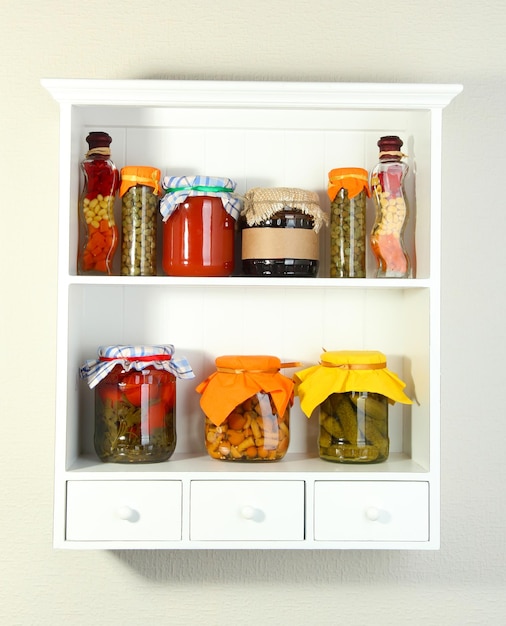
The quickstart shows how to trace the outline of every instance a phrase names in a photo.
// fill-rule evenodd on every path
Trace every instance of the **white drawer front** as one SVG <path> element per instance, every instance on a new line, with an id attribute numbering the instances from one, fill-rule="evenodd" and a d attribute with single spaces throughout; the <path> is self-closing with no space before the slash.
<path id="1" fill-rule="evenodd" d="M 66 538 L 71 541 L 112 540 L 181 540 L 181 509 L 182 487 L 180 481 L 68 481 L 67 486 L 67 519 Z"/>
<path id="2" fill-rule="evenodd" d="M 343 540 L 398 541 L 429 541 L 429 488 L 427 482 L 347 481 L 315 481 L 314 538 L 321 541 Z"/>
<path id="3" fill-rule="evenodd" d="M 199 480 L 191 482 L 191 508 L 190 512 L 191 524 L 190 536 L 192 540 L 248 541 L 253 540 L 304 540 L 304 522 L 305 498 L 304 481 L 241 481 L 211 481 Z"/>

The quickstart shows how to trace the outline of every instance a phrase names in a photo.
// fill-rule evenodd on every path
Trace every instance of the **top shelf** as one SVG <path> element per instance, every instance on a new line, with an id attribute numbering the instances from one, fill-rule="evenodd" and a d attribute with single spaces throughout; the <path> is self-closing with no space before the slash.
<path id="1" fill-rule="evenodd" d="M 68 285 L 171 286 L 302 287 L 306 288 L 411 289 L 437 286 L 438 268 L 440 197 L 440 135 L 441 111 L 462 89 L 461 85 L 304 82 L 140 80 L 42 79 L 42 84 L 61 106 L 60 230 L 61 234 L 60 275 Z M 324 211 L 329 211 L 328 173 L 332 168 L 354 166 L 371 171 L 378 159 L 377 138 L 385 134 L 399 135 L 405 143 L 410 174 L 406 182 L 406 194 L 416 211 L 416 222 L 411 220 L 406 231 L 406 244 L 414 262 L 416 280 L 256 278 L 235 276 L 231 278 L 115 277 L 76 277 L 78 191 L 80 187 L 79 163 L 82 157 L 87 133 L 97 127 L 109 133 L 114 141 L 114 161 L 118 169 L 136 163 L 150 164 L 160 169 L 163 176 L 203 173 L 226 176 L 237 182 L 236 192 L 242 195 L 254 187 L 296 187 L 316 191 Z M 320 240 L 320 275 L 328 278 L 328 233 L 325 229 Z M 371 230 L 375 210 L 368 201 L 367 233 Z M 369 250 L 368 276 L 372 276 L 373 261 Z M 120 209 L 117 202 L 115 212 L 119 223 Z"/>
<path id="2" fill-rule="evenodd" d="M 132 286 L 141 287 L 145 286 L 186 287 L 232 287 L 315 288 L 386 289 L 397 289 L 397 290 L 426 288 L 430 286 L 430 279 L 387 279 L 367 278 L 363 279 L 345 278 L 309 278 L 287 277 L 249 277 L 243 276 L 221 277 L 174 277 L 164 276 L 142 277 L 114 276 L 69 276 L 69 284 L 101 286 Z"/>

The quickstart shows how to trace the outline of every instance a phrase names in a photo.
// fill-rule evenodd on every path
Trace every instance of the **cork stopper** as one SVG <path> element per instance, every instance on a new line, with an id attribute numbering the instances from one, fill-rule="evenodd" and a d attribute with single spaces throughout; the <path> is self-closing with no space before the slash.
<path id="1" fill-rule="evenodd" d="M 399 161 L 406 156 L 402 151 L 403 141 L 397 136 L 383 136 L 378 140 L 377 144 L 379 148 L 379 157 L 380 161 Z"/>
<path id="2" fill-rule="evenodd" d="M 108 148 L 113 140 L 108 133 L 101 131 L 93 131 L 88 134 L 86 140 L 90 150 L 97 148 Z"/>

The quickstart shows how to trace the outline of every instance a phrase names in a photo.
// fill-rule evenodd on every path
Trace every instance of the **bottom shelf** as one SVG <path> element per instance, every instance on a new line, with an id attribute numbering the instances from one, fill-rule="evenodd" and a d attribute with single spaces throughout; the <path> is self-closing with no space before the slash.
<path id="1" fill-rule="evenodd" d="M 370 480 L 382 479 L 386 475 L 397 474 L 396 479 L 413 478 L 413 474 L 427 474 L 428 470 L 403 453 L 392 453 L 387 461 L 381 463 L 359 465 L 334 463 L 320 459 L 317 455 L 311 456 L 305 453 L 289 453 L 279 462 L 231 462 L 215 460 L 206 455 L 196 454 L 181 454 L 175 453 L 167 462 L 135 465 L 100 462 L 96 456 L 81 456 L 71 464 L 66 473 L 67 479 L 80 480 L 87 478 L 86 474 L 91 473 L 90 478 L 97 479 L 102 472 L 109 479 L 134 479 L 138 477 L 158 479 L 167 478 L 167 474 L 208 475 L 213 478 L 233 479 L 236 474 L 242 477 L 247 474 L 254 478 L 259 475 L 272 474 L 274 478 L 285 474 L 301 474 L 303 479 L 306 473 L 326 473 L 345 474 L 347 479 L 352 480 L 354 475 L 367 474 Z"/>

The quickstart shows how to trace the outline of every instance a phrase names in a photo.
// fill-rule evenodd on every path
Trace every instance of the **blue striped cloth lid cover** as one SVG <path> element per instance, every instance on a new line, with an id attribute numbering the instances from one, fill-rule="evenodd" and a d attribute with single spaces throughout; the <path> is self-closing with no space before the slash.
<path id="1" fill-rule="evenodd" d="M 112 371 L 117 364 L 121 365 L 125 371 L 134 370 L 139 371 L 147 367 L 153 367 L 159 370 L 165 370 L 182 379 L 193 379 L 195 375 L 188 361 L 184 357 L 173 360 L 174 348 L 173 344 L 152 346 L 142 345 L 122 345 L 100 346 L 98 350 L 98 359 L 88 360 L 80 367 L 80 378 L 86 380 L 91 390 Z"/>
<path id="2" fill-rule="evenodd" d="M 242 206 L 242 197 L 233 193 L 236 187 L 236 183 L 232 179 L 198 175 L 194 176 L 164 177 L 162 183 L 162 187 L 166 192 L 160 201 L 160 212 L 165 222 L 176 209 L 179 204 L 183 202 L 189 197 L 202 196 L 217 197 L 221 199 L 224 209 L 233 219 L 237 220 L 240 214 Z"/>

